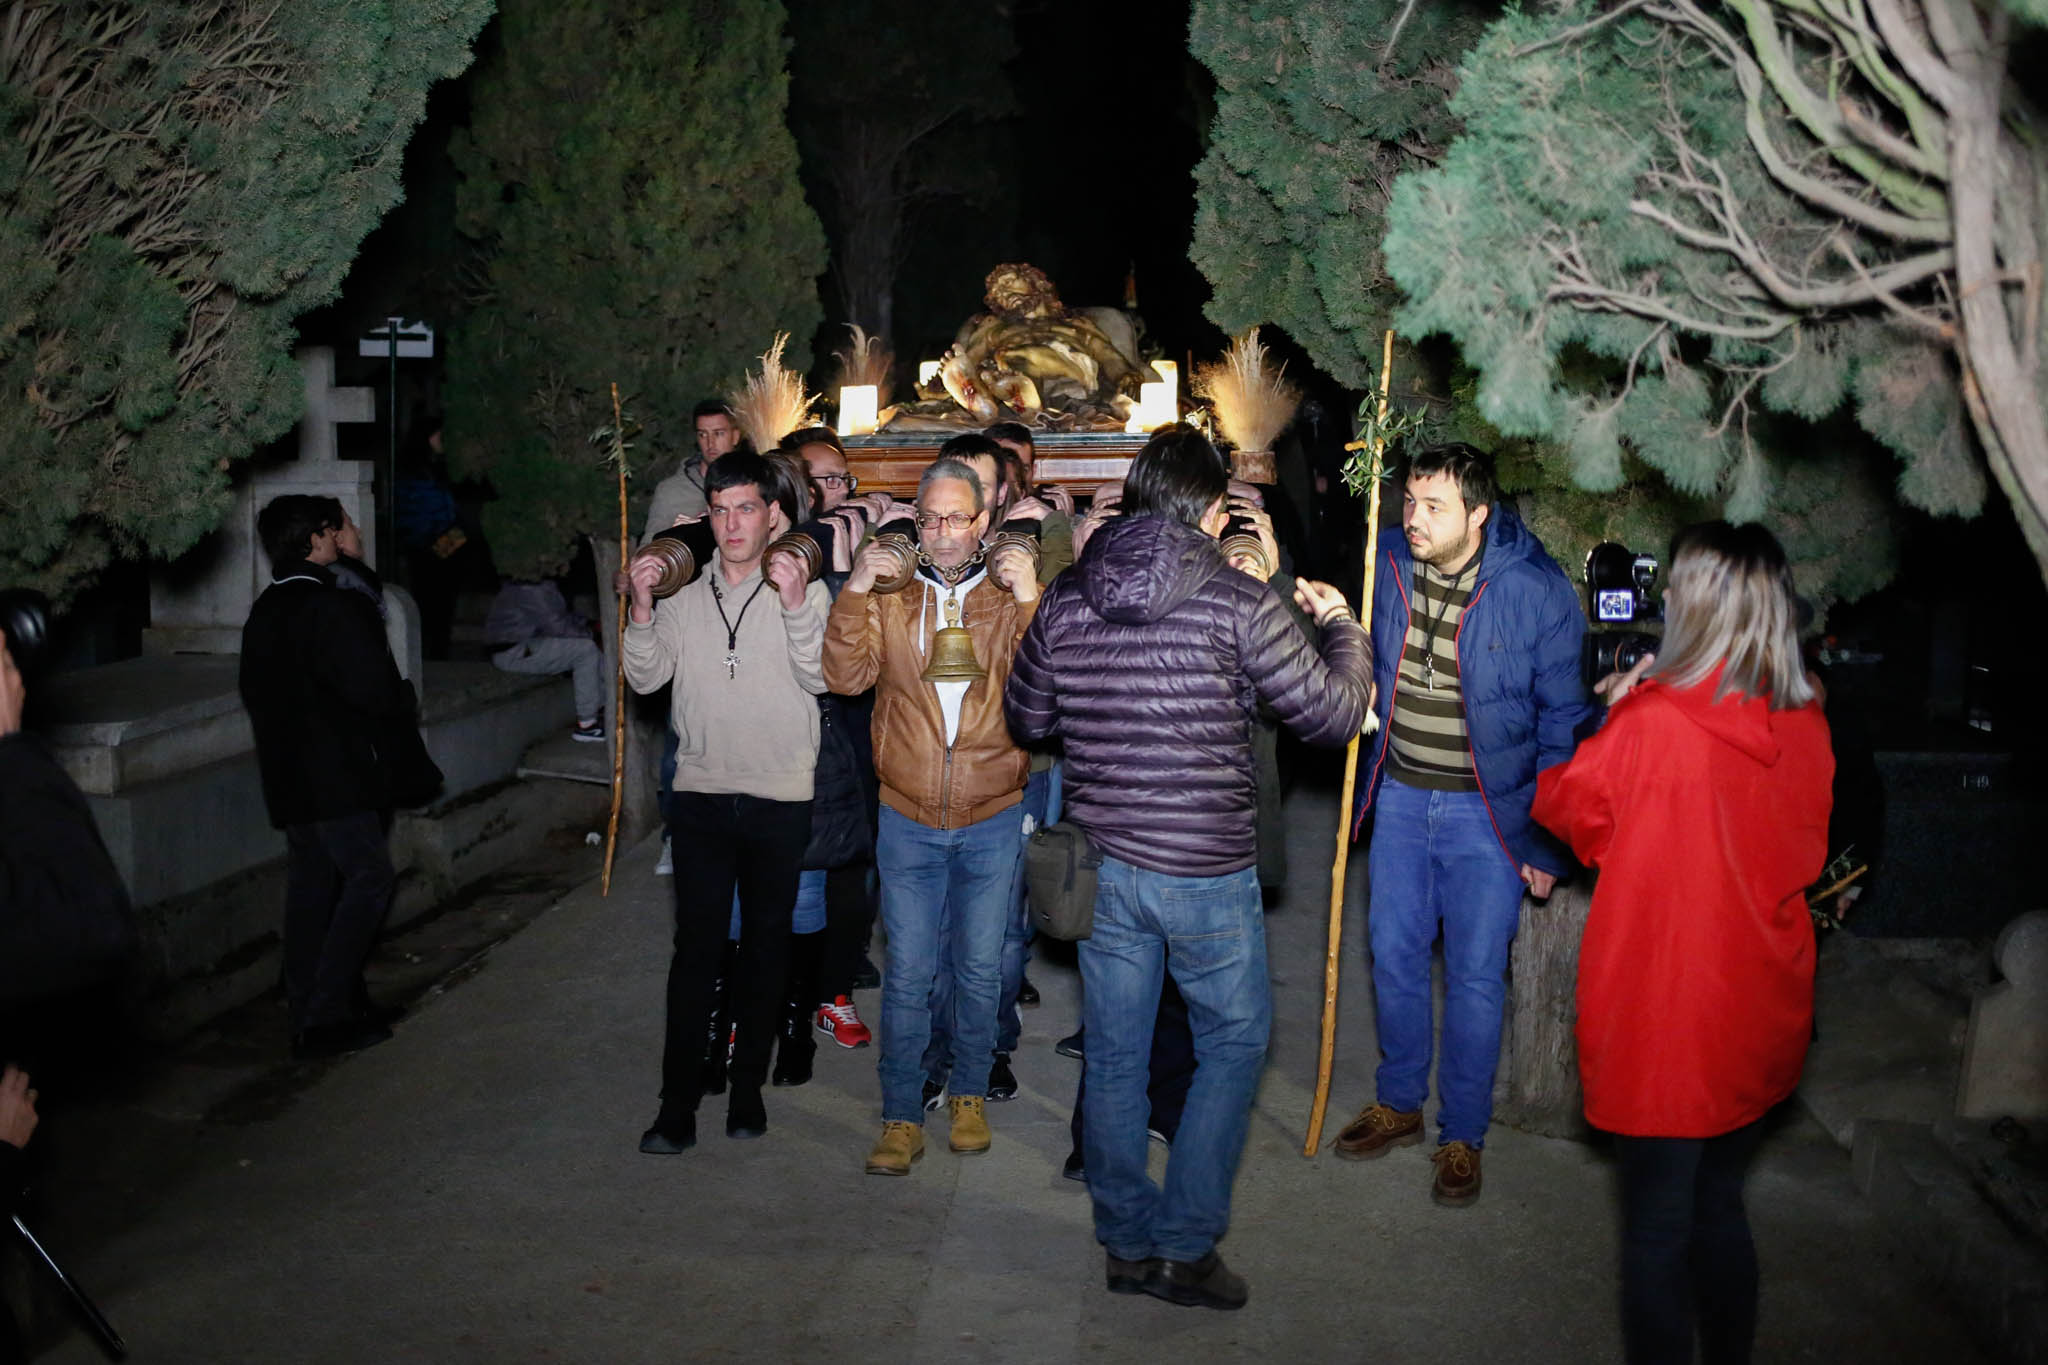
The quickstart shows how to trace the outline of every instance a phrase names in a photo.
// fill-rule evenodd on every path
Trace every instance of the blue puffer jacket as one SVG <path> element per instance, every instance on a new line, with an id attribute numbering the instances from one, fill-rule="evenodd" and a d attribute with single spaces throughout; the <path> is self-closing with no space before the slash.
<path id="1" fill-rule="evenodd" d="M 1571 757 L 1579 741 L 1597 729 L 1599 714 L 1581 680 L 1581 661 L 1586 622 L 1577 591 L 1509 504 L 1496 501 L 1488 518 L 1479 573 L 1455 640 L 1470 745 L 1482 793 L 1497 835 L 1513 861 L 1561 875 L 1572 865 L 1568 852 L 1530 817 L 1538 772 Z M 1403 535 L 1383 536 L 1373 606 L 1376 709 L 1380 722 L 1358 808 L 1355 835 L 1381 782 L 1399 665 L 1408 632 L 1414 560 Z"/>

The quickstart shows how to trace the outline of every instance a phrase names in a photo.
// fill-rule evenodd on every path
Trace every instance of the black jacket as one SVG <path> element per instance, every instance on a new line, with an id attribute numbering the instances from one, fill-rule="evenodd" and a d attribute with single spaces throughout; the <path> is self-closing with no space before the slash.
<path id="1" fill-rule="evenodd" d="M 81 791 L 36 739 L 17 733 L 0 738 L 0 1007 L 72 990 L 114 973 L 132 949 L 134 933 L 128 895 Z M 0 1036 L 0 1049 L 11 1040 Z"/>
<path id="2" fill-rule="evenodd" d="M 285 567 L 255 603 L 242 636 L 240 691 L 253 726 L 265 798 L 273 825 L 282 827 L 390 808 L 392 801 L 390 774 L 377 740 L 392 722 L 410 719 L 414 710 L 413 691 L 397 674 L 374 606 L 362 594 L 339 589 L 325 568 L 302 563 Z"/>

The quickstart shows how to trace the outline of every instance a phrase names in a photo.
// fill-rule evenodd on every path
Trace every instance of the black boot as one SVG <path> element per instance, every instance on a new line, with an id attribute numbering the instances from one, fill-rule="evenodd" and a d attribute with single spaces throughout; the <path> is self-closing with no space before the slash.
<path id="1" fill-rule="evenodd" d="M 823 931 L 791 936 L 788 960 L 786 1004 L 772 1076 L 773 1086 L 800 1086 L 812 1079 L 817 1046 L 812 1023 L 818 1007 L 818 991 L 825 936 Z"/>
<path id="2" fill-rule="evenodd" d="M 702 1072 L 702 1093 L 714 1095 L 725 1093 L 733 1027 L 728 999 L 730 981 L 733 975 L 738 946 L 736 942 L 728 941 L 724 946 L 720 969 L 713 985 L 704 1065 Z"/>

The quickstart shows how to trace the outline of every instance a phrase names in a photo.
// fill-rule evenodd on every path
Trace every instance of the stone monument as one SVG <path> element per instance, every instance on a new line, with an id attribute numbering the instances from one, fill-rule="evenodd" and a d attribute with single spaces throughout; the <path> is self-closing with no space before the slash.
<path id="1" fill-rule="evenodd" d="M 221 527 L 191 552 L 152 574 L 150 627 L 144 634 L 144 650 L 151 655 L 239 653 L 241 629 L 257 596 L 270 584 L 270 565 L 256 534 L 256 513 L 274 497 L 295 492 L 337 497 L 362 531 L 366 562 L 377 564 L 372 461 L 339 459 L 335 425 L 376 419 L 375 390 L 365 387 L 334 387 L 335 355 L 329 347 L 306 347 L 296 352 L 305 385 L 306 411 L 298 426 L 298 458 L 260 468 L 239 483 Z"/>
<path id="2" fill-rule="evenodd" d="M 1956 1111 L 1961 1118 L 2048 1120 L 2048 910 L 2036 910 L 2016 917 L 1998 936 L 1993 955 L 2003 980 L 1982 992 L 1974 1002 L 1966 1036 Z"/>

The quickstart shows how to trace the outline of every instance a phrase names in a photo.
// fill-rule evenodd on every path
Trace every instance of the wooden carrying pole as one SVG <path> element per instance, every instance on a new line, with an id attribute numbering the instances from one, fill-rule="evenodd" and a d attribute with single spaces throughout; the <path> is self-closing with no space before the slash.
<path id="1" fill-rule="evenodd" d="M 1351 815 L 1355 794 L 1360 737 L 1354 734 L 1347 747 L 1332 872 L 1318 1072 L 1311 1116 L 1303 1153 L 1310 1158 L 1317 1155 L 1328 1103 L 1333 1059 L 1343 917 L 1343 905 L 1351 837 Z M 1370 636 L 1375 586 L 1376 555 L 1381 491 L 1379 475 L 1384 445 L 1376 431 L 1370 446 L 1368 498 L 1361 611 L 1362 624 Z M 1390 329 L 1385 333 L 1377 413 L 1378 423 L 1383 426 L 1388 413 L 1394 332 Z"/>
<path id="2" fill-rule="evenodd" d="M 618 595 L 615 628 L 615 672 L 614 703 L 611 719 L 613 733 L 611 799 L 601 883 L 601 895 L 608 897 L 616 849 L 623 796 L 626 743 L 625 703 L 626 682 L 623 655 L 625 627 L 630 604 L 630 596 L 622 593 Z M 630 549 L 628 523 L 628 503 L 623 424 L 617 383 L 613 382 L 610 387 L 614 418 L 613 452 L 616 468 L 619 515 L 619 571 L 626 571 Z"/>

